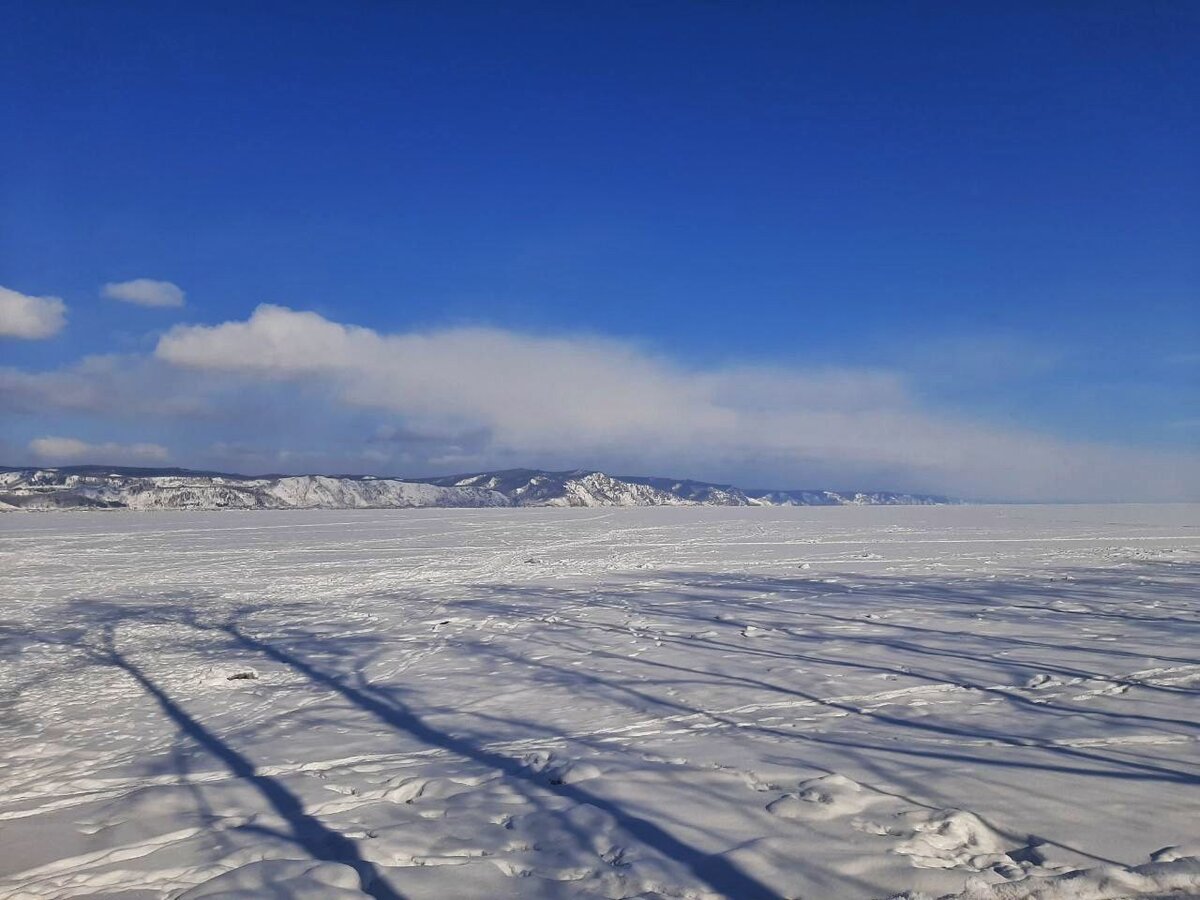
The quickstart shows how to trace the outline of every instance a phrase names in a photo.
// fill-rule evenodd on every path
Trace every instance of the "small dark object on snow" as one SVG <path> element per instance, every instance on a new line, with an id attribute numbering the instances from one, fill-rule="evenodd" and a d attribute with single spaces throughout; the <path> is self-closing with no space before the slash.
<path id="1" fill-rule="evenodd" d="M 256 672 L 252 671 L 241 671 L 228 675 L 226 679 L 231 681 L 235 680 L 255 680 L 258 676 Z"/>

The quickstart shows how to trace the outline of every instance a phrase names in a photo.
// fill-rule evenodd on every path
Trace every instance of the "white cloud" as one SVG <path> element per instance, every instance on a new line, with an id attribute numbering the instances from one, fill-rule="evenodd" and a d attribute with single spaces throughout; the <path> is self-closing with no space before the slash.
<path id="1" fill-rule="evenodd" d="M 108 463 L 132 460 L 147 462 L 161 462 L 170 458 L 167 449 L 161 445 L 150 443 L 138 443 L 126 445 L 111 442 L 92 444 L 75 438 L 46 436 L 30 441 L 28 449 L 37 459 L 50 462 L 82 461 L 97 463 Z"/>
<path id="2" fill-rule="evenodd" d="M 43 297 L 26 295 L 11 289 L 0 287 L 0 336 L 32 340 L 44 339 L 54 336 L 64 327 L 66 320 L 66 306 L 60 298 L 47 296 Z"/>
<path id="3" fill-rule="evenodd" d="M 168 281 L 162 281 L 142 278 L 117 283 L 108 283 L 103 286 L 102 295 L 107 298 L 147 307 L 182 307 L 185 303 L 185 292 L 176 285 Z"/>
<path id="4" fill-rule="evenodd" d="M 319 383 L 331 387 L 345 405 L 399 414 L 409 430 L 434 434 L 476 432 L 486 436 L 468 455 L 482 465 L 494 460 L 561 461 L 568 465 L 599 465 L 667 474 L 758 482 L 766 486 L 897 487 L 1016 499 L 1176 498 L 1200 494 L 1197 457 L 1060 441 L 1033 433 L 1007 431 L 935 414 L 923 409 L 902 379 L 887 372 L 835 369 L 812 371 L 774 367 L 689 368 L 627 344 L 598 338 L 533 336 L 492 328 L 462 328 L 389 335 L 277 306 L 260 306 L 249 319 L 212 326 L 178 326 L 160 339 L 155 354 L 161 361 L 193 370 L 242 374 L 255 381 Z"/>

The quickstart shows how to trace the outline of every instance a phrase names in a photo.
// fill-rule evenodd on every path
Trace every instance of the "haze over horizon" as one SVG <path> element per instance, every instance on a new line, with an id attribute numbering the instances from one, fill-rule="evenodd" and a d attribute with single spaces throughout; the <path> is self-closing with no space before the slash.
<path id="1" fill-rule="evenodd" d="M 0 63 L 0 105 L 16 136 L 0 146 L 0 463 L 176 466 L 239 472 L 327 472 L 424 476 L 521 466 L 674 476 L 750 487 L 897 490 L 1003 500 L 1200 500 L 1200 183 L 1198 9 L 1103 2 L 1080 7 L 1017 3 L 986 11 L 884 6 L 665 3 L 599 7 L 218 2 L 174 9 L 132 0 L 104 6 L 4 3 L 11 45 Z"/>

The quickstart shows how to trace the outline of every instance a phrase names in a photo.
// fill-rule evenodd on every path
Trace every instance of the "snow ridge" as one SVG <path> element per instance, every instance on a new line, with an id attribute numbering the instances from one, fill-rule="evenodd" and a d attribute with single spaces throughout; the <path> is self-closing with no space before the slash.
<path id="1" fill-rule="evenodd" d="M 312 475 L 255 477 L 178 469 L 133 469 L 93 466 L 74 466 L 58 468 L 0 468 L 0 509 L 307 509 L 548 506 L 565 507 L 877 505 L 928 505 L 954 502 L 942 497 L 889 492 L 777 491 L 747 491 L 732 486 L 660 477 L 614 476 L 595 470 L 551 471 L 520 469 L 421 479 Z"/>

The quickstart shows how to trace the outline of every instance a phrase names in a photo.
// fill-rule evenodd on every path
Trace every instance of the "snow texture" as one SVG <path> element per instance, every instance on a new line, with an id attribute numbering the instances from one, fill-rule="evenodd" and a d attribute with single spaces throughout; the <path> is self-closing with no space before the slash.
<path id="1" fill-rule="evenodd" d="M 10 900 L 305 898 L 550 898 L 1106 900 L 1200 897 L 1198 706 L 1200 687 L 1200 507 L 1142 506 L 332 510 L 1 517 L 0 526 L 0 897 Z M 336 483 L 270 487 L 302 502 L 347 502 Z"/>

